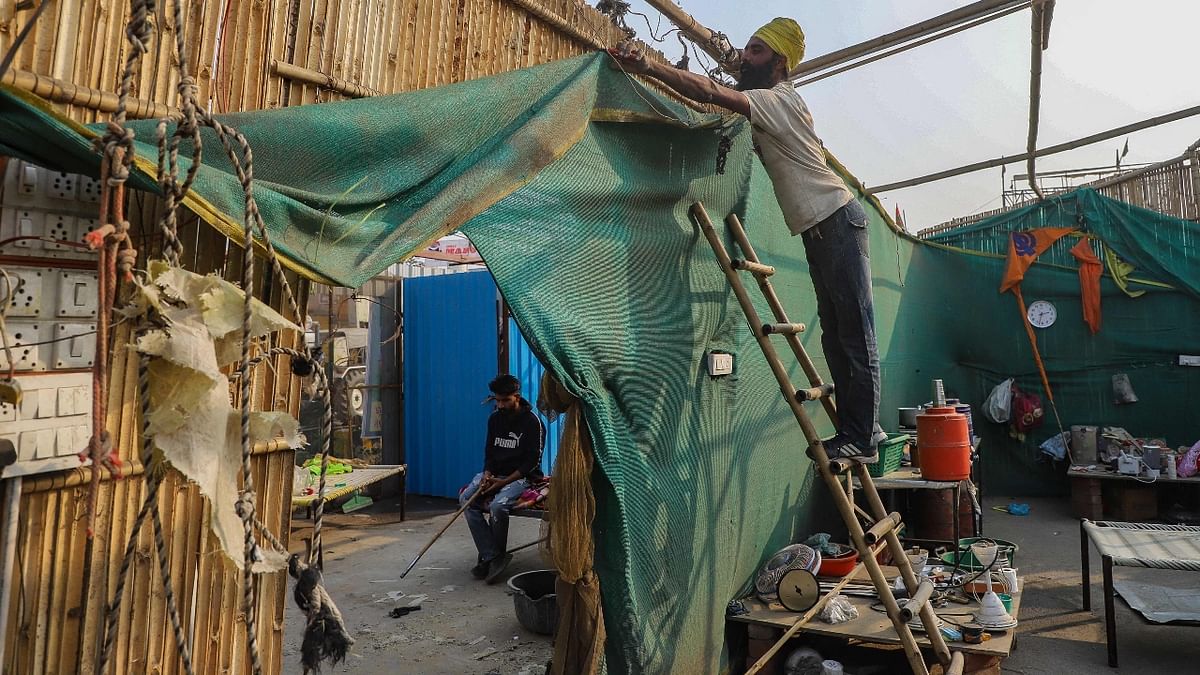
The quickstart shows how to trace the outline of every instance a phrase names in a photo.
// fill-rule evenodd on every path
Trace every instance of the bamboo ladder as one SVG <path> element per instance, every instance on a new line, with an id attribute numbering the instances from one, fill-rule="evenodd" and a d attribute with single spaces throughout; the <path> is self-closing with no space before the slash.
<path id="1" fill-rule="evenodd" d="M 818 400 L 836 424 L 836 411 L 832 402 L 833 384 L 823 382 L 798 337 L 805 325 L 790 322 L 769 280 L 775 269 L 760 262 L 739 219 L 731 213 L 725 223 L 745 258 L 732 260 L 701 202 L 696 202 L 691 212 L 712 248 L 795 417 L 809 444 L 809 456 L 814 460 L 848 529 L 860 561 L 853 571 L 806 613 L 747 671 L 747 675 L 756 673 L 837 594 L 843 585 L 865 567 L 899 637 L 913 672 L 919 675 L 929 675 L 923 656 L 907 622 L 919 614 L 936 657 L 947 675 L 961 675 L 965 659 L 961 652 L 950 653 L 937 627 L 937 619 L 929 601 L 934 590 L 931 580 L 917 582 L 898 536 L 901 520 L 899 513 L 886 511 L 865 465 L 845 459 L 830 460 L 812 422 L 803 407 L 804 402 Z M 890 550 L 901 573 L 910 598 L 903 606 L 899 604 L 875 556 L 876 551 L 884 546 Z M 807 376 L 811 387 L 796 390 L 770 339 L 770 335 L 782 335 Z M 774 315 L 776 323 L 762 323 L 739 276 L 739 270 L 753 275 Z M 838 477 L 855 471 L 871 513 L 864 512 L 854 504 L 848 491 L 851 480 L 844 489 Z M 856 510 L 873 522 L 865 532 L 856 515 Z"/>

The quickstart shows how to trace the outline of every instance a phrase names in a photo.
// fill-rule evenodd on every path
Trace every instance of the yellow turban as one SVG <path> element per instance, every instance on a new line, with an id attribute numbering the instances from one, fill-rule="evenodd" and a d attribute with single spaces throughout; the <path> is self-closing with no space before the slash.
<path id="1" fill-rule="evenodd" d="M 794 70 L 803 58 L 805 47 L 805 39 L 803 31 L 796 21 L 789 18 L 780 17 L 774 19 L 755 32 L 753 36 L 760 39 L 775 52 L 785 58 L 788 71 Z"/>

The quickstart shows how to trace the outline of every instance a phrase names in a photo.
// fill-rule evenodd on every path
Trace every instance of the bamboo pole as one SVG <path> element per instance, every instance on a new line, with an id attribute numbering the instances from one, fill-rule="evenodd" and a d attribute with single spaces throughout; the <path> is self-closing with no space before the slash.
<path id="1" fill-rule="evenodd" d="M 2 83 L 24 91 L 30 92 L 50 101 L 80 106 L 102 112 L 116 112 L 119 96 L 114 92 L 103 91 L 27 71 L 11 69 L 2 77 Z M 178 108 L 143 99 L 130 97 L 127 101 L 127 117 L 140 119 L 165 117 L 179 114 Z"/>
<path id="2" fill-rule="evenodd" d="M 22 477 L 13 477 L 0 482 L 4 492 L 4 514 L 5 520 L 0 548 L 0 579 L 5 580 L 0 586 L 0 671 L 4 671 L 7 664 L 5 660 L 11 600 L 18 575 L 14 573 L 15 555 L 19 531 L 19 515 L 21 511 Z"/>
<path id="3" fill-rule="evenodd" d="M 1149 128 L 1173 122 L 1200 114 L 1200 104 L 1170 113 L 1114 128 L 1070 141 L 1040 149 L 1032 153 L 1035 157 L 1042 157 L 1067 151 Z M 867 186 L 868 191 L 875 194 L 919 185 L 1002 165 L 1026 160 L 1031 153 L 1026 152 L 970 164 L 902 181 L 891 183 L 876 187 Z"/>
<path id="4" fill-rule="evenodd" d="M 276 60 L 272 60 L 271 65 L 272 71 L 282 77 L 295 82 L 302 82 L 316 85 L 324 89 L 331 90 L 352 98 L 361 98 L 382 95 L 379 91 L 316 71 Z"/>
<path id="5" fill-rule="evenodd" d="M 739 74 L 740 51 L 732 45 L 728 37 L 703 25 L 671 0 L 646 0 L 646 2 L 668 18 L 686 37 L 694 42 L 698 47 L 717 61 L 721 68 L 727 73 L 734 75 Z"/>

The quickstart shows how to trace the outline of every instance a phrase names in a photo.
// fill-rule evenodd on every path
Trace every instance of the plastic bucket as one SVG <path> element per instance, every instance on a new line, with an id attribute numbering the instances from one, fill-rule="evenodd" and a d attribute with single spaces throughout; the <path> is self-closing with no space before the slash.
<path id="1" fill-rule="evenodd" d="M 519 623 L 528 630 L 543 635 L 553 635 L 558 622 L 558 611 L 555 588 L 557 574 L 555 570 L 536 570 L 518 574 L 508 579 L 508 585 L 512 592 L 515 612 Z"/>

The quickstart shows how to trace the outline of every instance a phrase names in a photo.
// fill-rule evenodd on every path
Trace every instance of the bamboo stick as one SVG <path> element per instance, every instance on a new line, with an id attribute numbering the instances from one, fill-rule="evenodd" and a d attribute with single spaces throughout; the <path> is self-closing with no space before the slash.
<path id="1" fill-rule="evenodd" d="M 563 33 L 582 43 L 598 49 L 602 49 L 610 45 L 606 44 L 601 40 L 584 32 L 561 17 L 542 6 L 538 0 L 505 0 L 519 7 L 527 13 Z M 647 0 L 651 5 L 661 3 L 665 6 L 669 5 L 678 9 L 671 3 L 660 0 Z M 696 26 L 700 26 L 697 22 Z"/>
<path id="2" fill-rule="evenodd" d="M 39 583 L 37 592 L 29 598 L 33 605 L 26 610 L 35 615 L 32 633 L 33 673 L 46 673 L 46 653 L 49 640 L 43 638 L 49 633 L 51 589 L 54 585 L 53 569 L 54 565 L 55 535 L 57 529 L 54 525 L 58 517 L 58 508 L 62 498 L 61 493 L 49 493 L 46 497 L 46 506 L 42 525 L 45 529 L 43 540 L 45 548 L 38 553 Z"/>
<path id="3" fill-rule="evenodd" d="M 61 649 L 64 645 L 63 633 L 67 618 L 67 582 L 78 570 L 72 568 L 71 561 L 72 543 L 70 537 L 73 523 L 75 522 L 74 503 L 70 495 L 64 495 L 54 521 L 54 549 L 47 554 L 52 557 L 51 570 L 52 583 L 49 592 L 49 600 L 47 612 L 48 624 L 44 639 L 39 641 L 46 643 L 45 671 L 49 673 L 61 672 L 65 669 L 60 666 Z"/>
<path id="4" fill-rule="evenodd" d="M 241 110 L 259 110 L 264 108 L 264 95 L 265 81 L 269 74 L 268 64 L 273 55 L 268 49 L 271 42 L 269 14 L 270 8 L 265 1 L 248 3 L 246 19 L 246 41 L 242 59 L 245 63 L 243 78 L 243 85 L 240 96 Z"/>
<path id="5" fill-rule="evenodd" d="M 1114 128 L 1070 141 L 1042 148 L 1032 154 L 1038 158 L 1074 149 L 1149 128 L 1173 122 L 1193 116 L 1200 115 L 1200 104 L 1170 113 Z M 1030 153 L 1026 152 L 970 164 L 906 180 L 868 188 L 869 192 L 875 194 L 915 186 L 1006 164 L 1022 161 L 1028 158 Z"/>
<path id="6" fill-rule="evenodd" d="M 27 71 L 11 69 L 3 75 L 2 83 L 29 92 L 51 101 L 76 105 L 103 112 L 114 112 L 117 108 L 118 97 L 116 93 L 98 90 Z M 142 118 L 156 118 L 178 113 L 177 109 L 160 103 L 131 97 L 128 101 L 128 116 L 135 119 Z"/>
<path id="7" fill-rule="evenodd" d="M 272 71 L 282 77 L 295 82 L 304 82 L 317 85 L 324 89 L 331 90 L 352 98 L 368 97 L 382 95 L 379 91 L 368 88 L 361 85 L 305 68 L 274 60 L 270 63 Z"/>

